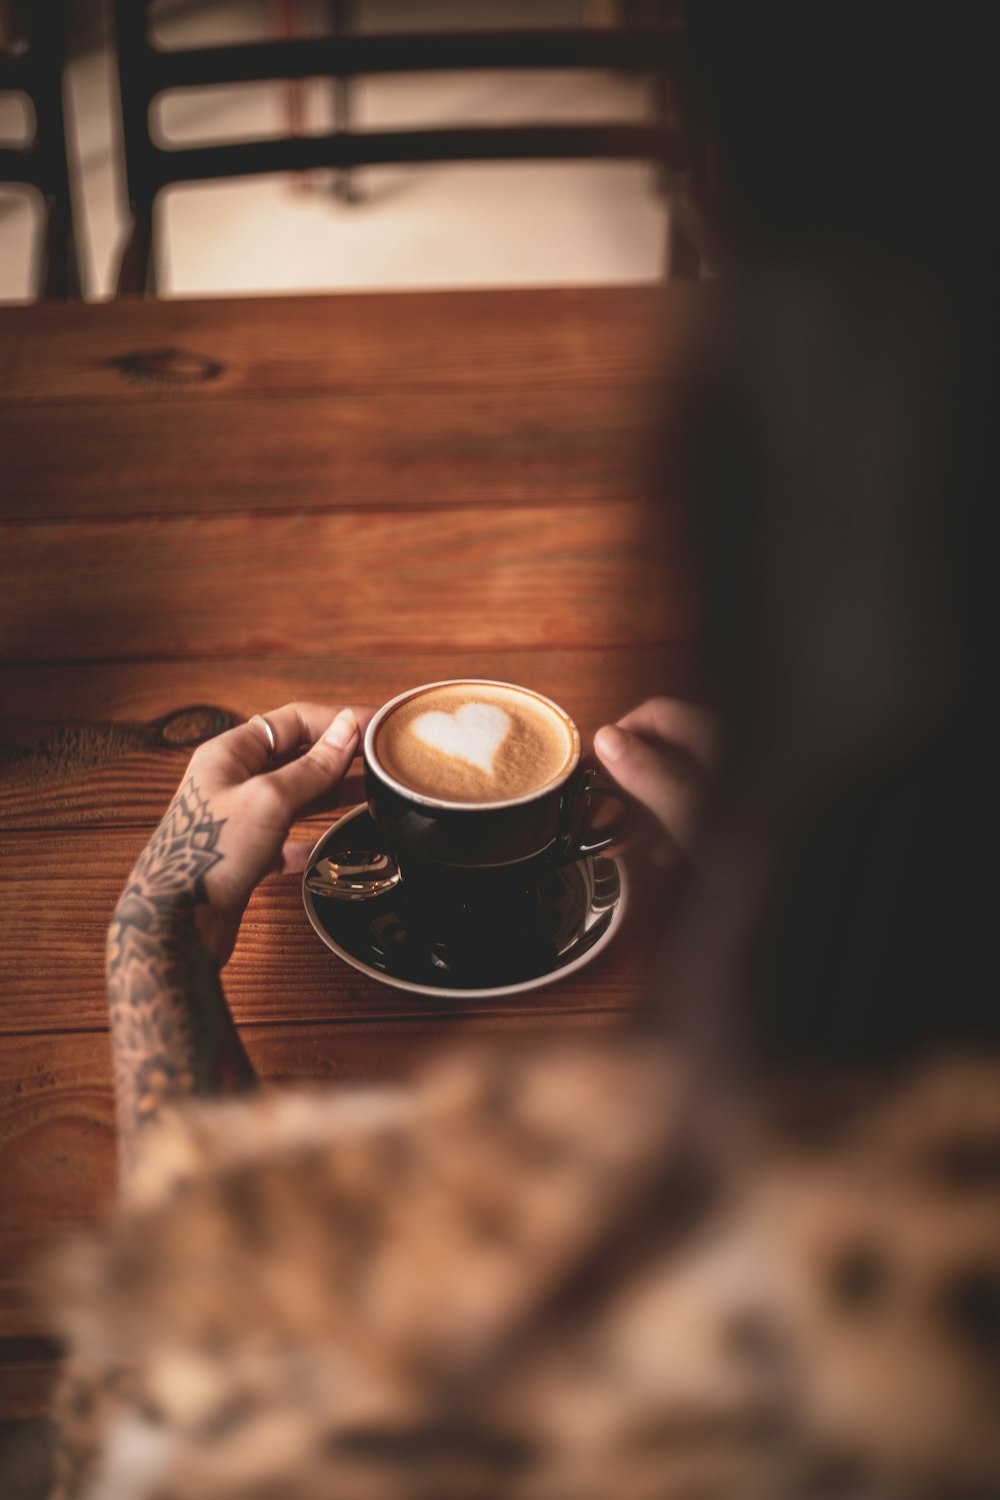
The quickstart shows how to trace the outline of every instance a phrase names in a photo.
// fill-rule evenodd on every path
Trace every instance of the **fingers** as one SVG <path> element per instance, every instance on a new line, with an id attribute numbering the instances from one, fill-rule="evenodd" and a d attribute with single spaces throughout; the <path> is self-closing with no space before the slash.
<path id="1" fill-rule="evenodd" d="M 217 790 L 242 786 L 258 810 L 270 809 L 269 820 L 290 823 L 311 804 L 328 796 L 344 775 L 361 746 L 362 737 L 375 710 L 364 705 L 344 709 L 298 701 L 255 717 L 201 746 L 192 759 L 207 787 Z M 273 753 L 263 717 L 270 725 L 275 741 Z"/>
<path id="2" fill-rule="evenodd" d="M 253 716 L 246 722 L 215 737 L 198 748 L 194 757 L 202 770 L 216 773 L 223 782 L 236 784 L 268 770 L 274 762 L 319 738 L 337 711 L 333 706 L 296 702 Z M 273 747 L 264 721 L 265 716 L 274 737 Z"/>
<path id="3" fill-rule="evenodd" d="M 603 727 L 595 738 L 595 749 L 602 762 L 622 788 L 645 805 L 678 846 L 686 850 L 691 847 L 698 813 L 701 770 L 714 764 L 719 754 L 719 737 L 714 719 L 707 711 L 695 705 L 666 697 L 653 697 L 626 714 L 617 724 Z"/>
<path id="4" fill-rule="evenodd" d="M 216 737 L 199 748 L 196 754 L 200 765 L 216 771 L 223 779 L 237 783 L 270 770 L 287 756 L 317 742 L 338 712 L 337 707 L 309 702 L 294 702 L 252 717 L 246 722 Z M 354 711 L 359 723 L 365 726 L 373 710 L 355 706 Z M 264 718 L 270 726 L 275 741 L 272 749 Z"/>
<path id="5" fill-rule="evenodd" d="M 299 816 L 310 804 L 323 797 L 342 779 L 355 755 L 359 753 L 364 732 L 374 712 L 372 708 L 344 708 L 330 718 L 330 710 L 325 711 L 327 717 L 316 735 L 314 720 L 302 717 L 314 738 L 307 752 L 291 762 L 274 770 L 264 779 L 270 790 L 280 792 L 289 820 Z"/>
<path id="6" fill-rule="evenodd" d="M 643 736 L 679 746 L 704 765 L 710 767 L 716 763 L 719 753 L 719 735 L 715 718 L 705 709 L 684 701 L 660 696 L 651 698 L 622 717 L 617 726 L 631 734 Z"/>
<path id="7" fill-rule="evenodd" d="M 287 840 L 283 845 L 279 869 L 281 874 L 295 874 L 304 872 L 308 865 L 312 851 L 315 846 L 314 840 L 310 838 L 305 840 Z"/>
<path id="8" fill-rule="evenodd" d="M 697 811 L 697 799 L 690 780 L 679 773 L 676 763 L 668 753 L 618 725 L 602 727 L 595 738 L 595 751 L 617 783 L 650 811 L 676 843 L 684 850 L 691 848 Z"/>

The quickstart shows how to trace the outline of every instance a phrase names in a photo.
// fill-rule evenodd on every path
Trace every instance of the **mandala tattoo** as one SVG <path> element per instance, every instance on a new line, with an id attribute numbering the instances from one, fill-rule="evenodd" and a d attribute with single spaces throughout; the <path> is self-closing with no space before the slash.
<path id="1" fill-rule="evenodd" d="M 194 909 L 206 903 L 205 875 L 224 858 L 217 845 L 226 820 L 216 820 L 191 776 L 178 791 L 160 825 L 137 862 L 116 908 L 108 937 L 107 974 L 122 1155 L 127 1166 L 132 1160 L 139 1128 L 159 1118 L 165 1108 L 191 1094 L 218 1091 L 228 1080 L 248 1084 L 254 1076 L 234 1028 L 222 990 L 217 961 L 200 940 Z M 225 1078 L 231 1068 L 236 1078 Z"/>

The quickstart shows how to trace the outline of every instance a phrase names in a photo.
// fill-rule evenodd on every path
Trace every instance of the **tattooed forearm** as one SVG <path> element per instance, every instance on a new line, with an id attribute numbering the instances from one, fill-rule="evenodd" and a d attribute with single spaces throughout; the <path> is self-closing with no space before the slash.
<path id="1" fill-rule="evenodd" d="M 158 1118 L 164 1107 L 190 1095 L 250 1084 L 255 1076 L 231 1019 L 221 986 L 217 962 L 199 937 L 195 911 L 205 900 L 204 877 L 223 857 L 217 847 L 224 820 L 216 821 L 191 776 L 176 795 L 161 824 L 140 857 L 117 906 L 108 936 L 107 975 L 123 1165 L 132 1166 L 140 1127 Z"/>

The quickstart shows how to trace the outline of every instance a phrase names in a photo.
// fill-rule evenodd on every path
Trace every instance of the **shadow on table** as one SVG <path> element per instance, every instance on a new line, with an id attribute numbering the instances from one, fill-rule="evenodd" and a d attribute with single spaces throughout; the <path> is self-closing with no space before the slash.
<path id="1" fill-rule="evenodd" d="M 42 1417 L 23 1420 L 0 1422 L 0 1491 L 7 1500 L 44 1500 L 49 1493 L 54 1479 L 54 1428 L 52 1423 Z"/>

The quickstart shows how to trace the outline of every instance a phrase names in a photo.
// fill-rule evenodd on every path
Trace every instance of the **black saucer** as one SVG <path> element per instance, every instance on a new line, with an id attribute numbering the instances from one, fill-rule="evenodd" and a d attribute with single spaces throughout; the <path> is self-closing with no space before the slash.
<path id="1" fill-rule="evenodd" d="M 472 998 L 514 994 L 548 984 L 586 964 L 611 941 L 623 918 L 627 893 L 624 870 L 615 859 L 597 854 L 549 871 L 533 892 L 536 916 L 529 935 L 506 934 L 490 954 L 459 953 L 425 937 L 409 915 L 403 884 L 365 901 L 343 901 L 315 894 L 306 882 L 317 863 L 351 849 L 380 850 L 381 837 L 364 806 L 349 812 L 324 835 L 313 850 L 303 880 L 303 900 L 309 920 L 323 942 L 347 963 L 380 982 L 415 993 Z"/>

